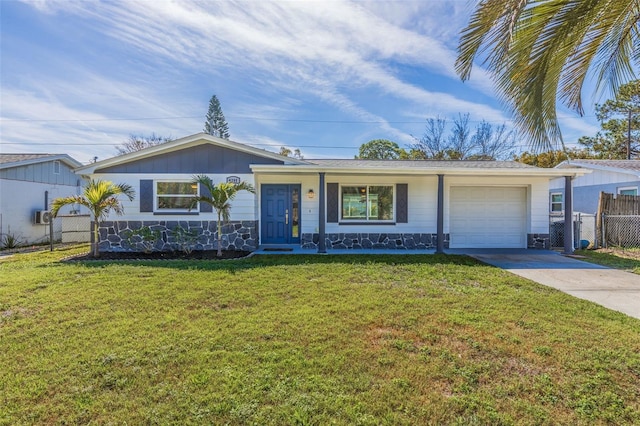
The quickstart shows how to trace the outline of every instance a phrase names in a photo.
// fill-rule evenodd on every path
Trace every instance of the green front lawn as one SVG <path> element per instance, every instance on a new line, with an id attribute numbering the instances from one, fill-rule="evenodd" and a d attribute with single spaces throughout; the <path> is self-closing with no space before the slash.
<path id="1" fill-rule="evenodd" d="M 303 425 L 454 424 L 640 424 L 640 321 L 528 281 L 466 257 L 446 255 L 380 256 L 260 256 L 238 261 L 185 261 L 66 264 L 57 260 L 83 249 L 18 255 L 0 261 L 0 424 L 299 424 Z"/>
<path id="2" fill-rule="evenodd" d="M 624 270 L 638 274 L 640 274 L 640 251 L 637 249 L 599 249 L 597 250 L 582 250 L 574 252 L 580 256 L 584 256 L 579 260 L 582 260 L 616 269 Z"/>

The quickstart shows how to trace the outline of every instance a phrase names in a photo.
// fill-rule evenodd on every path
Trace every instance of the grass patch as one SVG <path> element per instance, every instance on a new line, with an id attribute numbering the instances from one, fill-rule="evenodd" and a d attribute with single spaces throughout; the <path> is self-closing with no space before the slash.
<path id="1" fill-rule="evenodd" d="M 520 278 L 467 257 L 447 255 L 293 256 L 260 256 L 234 261 L 168 261 L 61 263 L 57 260 L 82 249 L 17 255 L 0 261 L 0 424 L 62 423 L 197 424 L 360 424 L 640 424 L 640 321 Z"/>
<path id="2" fill-rule="evenodd" d="M 597 250 L 584 250 L 576 251 L 575 253 L 585 257 L 580 260 L 582 260 L 616 269 L 625 270 L 636 274 L 640 274 L 640 251 L 631 249 L 624 250 L 622 249 L 599 249 Z"/>

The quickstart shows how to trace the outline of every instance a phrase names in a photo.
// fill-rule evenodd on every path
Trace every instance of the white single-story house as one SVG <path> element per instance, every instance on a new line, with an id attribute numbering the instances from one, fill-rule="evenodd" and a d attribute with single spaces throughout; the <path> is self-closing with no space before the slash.
<path id="1" fill-rule="evenodd" d="M 82 178 L 72 170 L 83 165 L 66 154 L 4 154 L 0 155 L 0 236 L 4 237 L 8 235 L 15 237 L 23 244 L 39 243 L 48 241 L 50 232 L 48 211 L 51 203 L 55 198 L 76 195 L 82 190 Z M 61 221 L 54 221 L 54 236 L 61 234 Z M 67 214 L 75 208 L 69 205 L 60 214 Z"/>
<path id="2" fill-rule="evenodd" d="M 100 249 L 106 251 L 124 250 L 123 237 L 129 231 L 145 226 L 161 231 L 167 250 L 171 244 L 171 230 L 179 225 L 199 233 L 198 249 L 213 249 L 216 244 L 216 215 L 210 206 L 202 203 L 190 211 L 185 201 L 204 190 L 191 182 L 194 175 L 207 174 L 214 182 L 245 181 L 256 187 L 256 193 L 240 192 L 232 205 L 230 222 L 223 228 L 223 248 L 234 250 L 253 250 L 266 245 L 297 245 L 322 252 L 336 248 L 369 248 L 434 249 L 439 252 L 446 248 L 548 248 L 549 238 L 548 194 L 550 179 L 564 176 L 569 187 L 572 178 L 586 172 L 581 169 L 543 169 L 509 161 L 351 160 L 347 159 L 299 160 L 201 133 L 139 151 L 101 161 L 76 169 L 77 173 L 89 178 L 107 179 L 116 183 L 127 183 L 137 191 L 134 202 L 123 201 L 125 216 L 112 216 L 101 226 Z"/>
<path id="3" fill-rule="evenodd" d="M 600 192 L 627 195 L 638 195 L 638 190 L 640 186 L 640 160 L 570 160 L 557 165 L 556 169 L 581 169 L 589 171 L 590 173 L 578 176 L 573 181 L 573 211 L 582 213 L 595 214 L 597 211 Z M 550 181 L 549 192 L 549 209 L 552 214 L 560 214 L 564 211 L 565 187 L 563 178 Z"/>

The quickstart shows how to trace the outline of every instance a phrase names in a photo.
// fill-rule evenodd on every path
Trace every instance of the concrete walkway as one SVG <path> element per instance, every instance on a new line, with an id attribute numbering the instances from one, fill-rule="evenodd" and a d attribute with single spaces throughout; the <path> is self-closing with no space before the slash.
<path id="1" fill-rule="evenodd" d="M 573 296 L 594 302 L 607 308 L 621 312 L 633 317 L 640 319 L 640 275 L 596 265 L 548 251 L 503 251 L 471 251 L 467 250 L 463 252 L 483 262 L 500 268 L 538 283 L 557 289 Z"/>

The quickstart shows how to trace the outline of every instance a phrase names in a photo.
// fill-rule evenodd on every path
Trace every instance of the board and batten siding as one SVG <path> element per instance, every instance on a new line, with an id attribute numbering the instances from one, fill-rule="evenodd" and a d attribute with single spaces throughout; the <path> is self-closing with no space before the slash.
<path id="1" fill-rule="evenodd" d="M 60 166 L 59 173 L 54 173 L 54 160 L 44 162 L 18 166 L 0 170 L 0 179 L 15 180 L 21 181 L 42 183 L 56 185 L 77 186 L 82 183 L 81 177 L 75 174 L 69 166 L 62 161 L 57 160 Z"/>
<path id="2" fill-rule="evenodd" d="M 264 157 L 227 148 L 208 144 L 203 144 L 172 152 L 160 154 L 150 157 L 131 161 L 126 163 L 98 169 L 95 173 L 114 174 L 145 174 L 152 176 L 171 174 L 209 174 L 213 172 L 217 174 L 230 174 L 234 175 L 251 173 L 250 164 L 283 164 L 283 161 Z"/>

